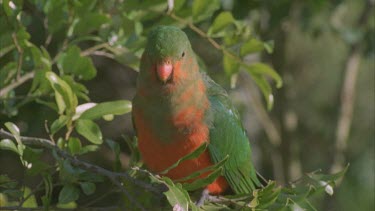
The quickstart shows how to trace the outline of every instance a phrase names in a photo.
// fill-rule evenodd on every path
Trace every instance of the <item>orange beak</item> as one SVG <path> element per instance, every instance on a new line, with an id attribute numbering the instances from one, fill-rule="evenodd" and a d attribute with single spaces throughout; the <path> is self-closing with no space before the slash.
<path id="1" fill-rule="evenodd" d="M 173 66 L 171 62 L 168 61 L 160 64 L 157 64 L 156 68 L 156 72 L 159 79 L 161 81 L 164 83 L 168 81 L 168 78 L 169 80 L 171 76 L 173 71 Z"/>

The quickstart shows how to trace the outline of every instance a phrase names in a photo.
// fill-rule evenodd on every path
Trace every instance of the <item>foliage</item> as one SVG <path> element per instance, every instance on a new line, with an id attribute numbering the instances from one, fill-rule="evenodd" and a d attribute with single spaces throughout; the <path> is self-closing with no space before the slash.
<path id="1" fill-rule="evenodd" d="M 276 82 L 276 87 L 282 87 L 282 80 L 278 73 L 269 65 L 259 61 L 248 64 L 244 58 L 255 53 L 272 53 L 273 49 L 272 41 L 264 41 L 255 33 L 252 26 L 225 9 L 220 1 L 195 1 L 175 0 L 173 6 L 164 0 L 150 1 L 134 1 L 58 0 L 54 1 L 36 0 L 1 0 L 0 27 L 2 31 L 0 38 L 0 114 L 2 119 L 22 116 L 22 108 L 31 103 L 36 103 L 47 108 L 54 118 L 50 123 L 35 122 L 41 127 L 45 126 L 48 137 L 48 144 L 59 147 L 47 152 L 45 145 L 32 146 L 24 143 L 27 138 L 21 137 L 19 127 L 8 121 L 4 126 L 12 133 L 15 143 L 10 137 L 0 140 L 0 149 L 12 151 L 18 155 L 25 170 L 27 176 L 38 176 L 43 179 L 34 191 L 6 175 L 0 175 L 0 202 L 6 206 L 58 208 L 85 208 L 81 198 L 87 198 L 94 204 L 103 194 L 96 194 L 97 187 L 109 181 L 115 189 L 106 196 L 115 193 L 125 198 L 117 206 L 122 207 L 130 207 L 134 205 L 141 209 L 145 209 L 156 206 L 178 208 L 184 210 L 221 210 L 238 209 L 261 210 L 269 209 L 278 210 L 292 210 L 297 207 L 310 210 L 315 210 L 308 200 L 314 193 L 324 191 L 331 195 L 336 181 L 342 177 L 346 170 L 334 175 L 324 175 L 315 173 L 307 174 L 297 182 L 285 187 L 278 187 L 274 181 L 269 181 L 265 187 L 254 191 L 252 195 L 213 197 L 199 209 L 194 202 L 200 198 L 194 193 L 213 181 L 221 172 L 221 167 L 226 159 L 217 164 L 180 181 L 172 181 L 168 178 L 156 175 L 139 168 L 140 164 L 139 156 L 134 156 L 130 163 L 129 168 L 121 178 L 121 183 L 115 182 L 119 170 L 119 143 L 104 138 L 100 127 L 96 121 L 102 118 L 107 121 L 113 120 L 115 115 L 122 115 L 131 112 L 131 101 L 121 100 L 105 102 L 92 102 L 88 95 L 89 91 L 84 84 L 95 77 L 97 73 L 92 56 L 104 56 L 137 70 L 148 32 L 154 25 L 163 24 L 175 25 L 195 32 L 222 52 L 222 64 L 225 72 L 234 85 L 240 69 L 245 70 L 258 86 L 269 109 L 273 106 L 272 81 Z M 84 168 L 78 165 L 76 160 L 87 154 L 98 154 L 102 148 L 110 148 L 116 156 L 115 167 L 111 173 Z M 152 194 L 147 187 L 139 190 L 136 181 L 143 181 L 154 187 L 168 187 L 163 193 L 168 203 L 162 202 L 157 194 Z M 207 171 L 211 172 L 208 177 L 189 184 L 183 182 Z M 165 171 L 172 169 L 181 161 L 195 157 L 201 153 L 204 145 L 196 151 L 180 160 Z M 45 154 L 52 154 L 54 162 L 47 162 L 40 157 Z M 41 191 L 45 193 L 36 200 L 36 193 Z M 136 142 L 128 141 L 130 146 L 135 146 Z M 135 147 L 132 155 L 138 154 Z M 133 195 L 140 196 L 135 201 Z"/>

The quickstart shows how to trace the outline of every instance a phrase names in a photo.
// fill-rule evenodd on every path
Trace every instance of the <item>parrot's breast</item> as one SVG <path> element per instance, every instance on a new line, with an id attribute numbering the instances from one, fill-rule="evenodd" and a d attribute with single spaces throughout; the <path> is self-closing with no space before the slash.
<path id="1" fill-rule="evenodd" d="M 171 99 L 179 102 L 178 109 L 173 109 L 166 111 L 161 104 L 160 114 L 152 114 L 148 112 L 148 106 L 158 106 L 150 102 L 146 105 L 140 105 L 135 102 L 133 108 L 133 114 L 138 136 L 138 146 L 144 162 L 151 171 L 155 173 L 159 173 L 171 166 L 183 157 L 189 154 L 205 143 L 209 143 L 209 127 L 206 121 L 206 112 L 210 106 L 208 98 L 202 94 L 204 90 L 203 82 L 199 82 L 195 86 L 191 86 L 183 91 L 177 96 Z M 181 162 L 177 167 L 164 174 L 174 180 L 188 176 L 192 173 L 213 165 L 208 149 L 197 158 Z M 210 193 L 220 193 L 228 186 L 224 179 L 220 177 L 216 182 L 208 186 Z M 189 102 L 189 100 L 196 98 L 200 92 L 199 102 Z M 207 176 L 209 172 L 201 175 L 201 177 Z"/>

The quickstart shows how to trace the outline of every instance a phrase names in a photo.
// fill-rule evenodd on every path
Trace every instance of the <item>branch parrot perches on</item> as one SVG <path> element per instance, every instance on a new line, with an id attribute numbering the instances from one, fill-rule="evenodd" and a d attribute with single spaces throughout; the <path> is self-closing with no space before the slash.
<path id="1" fill-rule="evenodd" d="M 179 179 L 219 162 L 228 155 L 230 156 L 224 165 L 223 175 L 219 177 L 211 184 L 206 187 L 210 194 L 219 194 L 230 188 L 236 193 L 249 193 L 260 186 L 251 159 L 251 152 L 249 142 L 241 123 L 238 113 L 230 101 L 224 89 L 217 84 L 204 73 L 200 69 L 186 34 L 178 28 L 170 26 L 159 26 L 150 32 L 147 45 L 141 59 L 140 71 L 137 82 L 137 92 L 133 102 L 133 118 L 138 137 L 140 152 L 144 162 L 152 172 L 158 173 L 168 168 L 184 156 L 192 152 L 204 143 L 208 143 L 207 149 L 197 158 L 181 162 L 177 167 L 170 170 L 166 175 L 172 179 Z M 205 177 L 208 173 L 200 176 Z"/>

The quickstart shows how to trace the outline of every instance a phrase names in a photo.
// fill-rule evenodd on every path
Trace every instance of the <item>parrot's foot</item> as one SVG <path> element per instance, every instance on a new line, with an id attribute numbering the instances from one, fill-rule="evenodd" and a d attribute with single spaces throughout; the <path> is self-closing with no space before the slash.
<path id="1" fill-rule="evenodd" d="M 204 189 L 202 192 L 200 199 L 196 202 L 196 205 L 199 207 L 203 206 L 206 200 L 210 197 L 209 192 L 209 190 L 208 189 Z"/>

